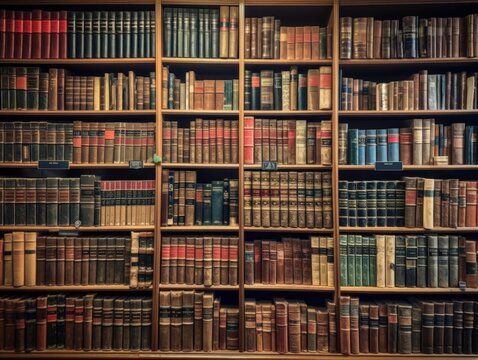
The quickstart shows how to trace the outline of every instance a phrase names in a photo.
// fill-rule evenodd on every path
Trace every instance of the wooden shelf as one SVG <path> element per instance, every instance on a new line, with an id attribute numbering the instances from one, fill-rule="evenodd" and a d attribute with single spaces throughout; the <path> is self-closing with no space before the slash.
<path id="1" fill-rule="evenodd" d="M 478 170 L 478 165 L 403 165 L 403 171 L 424 170 L 431 171 L 438 170 L 442 171 L 447 170 Z M 365 171 L 375 171 L 375 165 L 338 165 L 339 170 Z"/>
<path id="2" fill-rule="evenodd" d="M 239 232 L 239 226 L 161 226 L 160 228 L 161 232 Z"/>
<path id="3" fill-rule="evenodd" d="M 304 285 L 282 284 L 259 284 L 247 285 L 247 284 L 243 286 L 245 290 L 260 291 L 282 291 L 305 292 L 334 292 L 336 287 L 330 286 Z"/>
<path id="4" fill-rule="evenodd" d="M 458 58 L 415 58 L 393 59 L 339 59 L 339 65 L 343 67 L 347 67 L 390 66 L 399 67 L 403 66 L 418 65 L 466 65 L 471 64 L 473 65 L 478 63 L 478 58 L 456 57 Z"/>
<path id="5" fill-rule="evenodd" d="M 312 164 L 305 164 L 301 165 L 293 164 L 277 164 L 278 170 L 310 170 L 308 171 L 315 170 L 329 170 L 333 167 L 328 165 Z M 262 168 L 262 164 L 246 164 L 248 165 L 244 165 L 244 169 L 248 170 L 249 169 L 255 169 L 259 170 Z"/>
<path id="6" fill-rule="evenodd" d="M 155 65 L 156 61 L 155 58 L 92 58 L 90 59 L 0 59 L 0 64 L 27 65 L 96 65 L 129 65 L 133 66 L 142 64 Z"/>
<path id="7" fill-rule="evenodd" d="M 330 229 L 326 228 L 303 228 L 281 227 L 255 227 L 251 226 L 249 227 L 244 227 L 244 231 L 249 232 L 259 232 L 282 233 L 323 233 L 330 234 L 334 231 L 331 227 Z"/>
<path id="8" fill-rule="evenodd" d="M 478 289 L 472 288 L 463 289 L 457 288 L 411 288 L 401 287 L 389 288 L 367 287 L 363 287 L 341 286 L 341 293 L 355 293 L 362 294 L 374 293 L 381 294 L 401 294 L 399 293 L 408 294 L 462 294 L 467 293 L 478 294 Z"/>
<path id="9" fill-rule="evenodd" d="M 302 65 L 313 65 L 317 66 L 324 65 L 332 65 L 332 59 L 323 59 L 307 60 L 303 59 L 299 60 L 277 59 L 245 59 L 244 61 L 245 65 Z"/>
<path id="10" fill-rule="evenodd" d="M 193 163 L 162 163 L 162 167 L 164 168 L 179 169 L 237 169 L 239 168 L 239 164 L 213 164 Z"/>
<path id="11" fill-rule="evenodd" d="M 240 115 L 238 110 L 188 110 L 166 109 L 162 109 L 161 111 L 163 115 L 186 115 L 205 116 L 207 115 L 216 116 Z"/>
<path id="12" fill-rule="evenodd" d="M 126 285 L 70 285 L 58 286 L 24 286 L 20 287 L 4 286 L 0 286 L 0 291 L 11 292 L 58 292 L 56 291 L 65 292 L 70 292 L 74 291 L 81 292 L 94 291 L 92 292 L 102 291 L 106 292 L 111 291 L 146 292 L 152 291 L 152 288 L 131 288 Z"/>
<path id="13" fill-rule="evenodd" d="M 339 230 L 340 232 L 367 233 L 427 233 L 478 233 L 478 227 L 449 228 L 439 227 L 435 227 L 432 229 L 417 228 L 395 227 L 340 227 Z"/>
<path id="14" fill-rule="evenodd" d="M 86 164 L 70 163 L 70 169 L 129 169 L 129 163 L 110 163 L 109 164 L 103 163 L 92 163 Z M 21 168 L 38 169 L 37 162 L 33 163 L 0 163 L 0 168 Z M 144 168 L 154 168 L 156 164 L 152 163 L 144 163 Z"/>
<path id="15" fill-rule="evenodd" d="M 183 58 L 167 57 L 163 57 L 162 60 L 163 64 L 195 64 L 218 65 L 239 65 L 239 59 L 233 59 L 211 58 Z"/>
<path id="16" fill-rule="evenodd" d="M 245 116 L 268 116 L 266 115 L 275 116 L 331 116 L 333 111 L 329 110 L 316 110 L 294 111 L 272 110 L 245 110 L 244 113 Z"/>
<path id="17" fill-rule="evenodd" d="M 348 117 L 382 117 L 405 116 L 439 116 L 462 115 L 478 115 L 478 110 L 473 110 L 412 110 L 408 111 L 402 110 L 387 111 L 367 110 L 350 111 L 340 110 L 338 112 L 339 116 Z"/>
<path id="18" fill-rule="evenodd" d="M 209 286 L 201 285 L 174 284 L 159 284 L 158 287 L 161 290 L 214 290 L 219 291 L 217 290 L 228 291 L 235 291 L 239 290 L 239 285 L 213 285 Z"/>
<path id="19" fill-rule="evenodd" d="M 84 232 L 90 232 L 127 231 L 154 231 L 155 228 L 154 225 L 124 226 L 89 226 L 85 227 L 63 226 L 34 226 L 26 225 L 28 226 L 12 225 L 0 225 L 0 231 L 20 231 L 57 232 L 61 231 Z"/>
<path id="20" fill-rule="evenodd" d="M 76 111 L 72 110 L 55 111 L 45 110 L 0 110 L 0 116 L 151 116 L 156 114 L 156 110 L 111 110 L 107 111 L 85 110 L 80 110 Z"/>

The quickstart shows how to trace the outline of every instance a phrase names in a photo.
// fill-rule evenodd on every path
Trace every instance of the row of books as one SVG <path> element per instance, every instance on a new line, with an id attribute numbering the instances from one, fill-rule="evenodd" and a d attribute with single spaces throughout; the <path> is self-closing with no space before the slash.
<path id="1" fill-rule="evenodd" d="M 162 161 L 165 163 L 214 163 L 237 164 L 239 151 L 238 148 L 238 120 L 210 119 L 210 120 L 198 118 L 189 122 L 189 127 L 178 127 L 178 121 L 163 121 Z"/>
<path id="2" fill-rule="evenodd" d="M 268 59 L 311 60 L 331 58 L 332 31 L 330 27 L 310 26 L 281 26 L 281 19 L 276 19 L 272 16 L 267 16 L 260 18 L 254 17 L 250 18 L 245 18 L 245 59 Z"/>
<path id="3" fill-rule="evenodd" d="M 103 237 L 41 236 L 33 232 L 14 232 L 4 234 L 4 238 L 0 240 L 0 262 L 3 274 L 0 278 L 0 284 L 7 286 L 78 285 L 106 285 L 121 284 L 128 285 L 133 288 L 144 288 L 152 285 L 153 265 L 153 242 L 154 234 L 146 232 L 139 233 L 133 232 L 130 237 L 121 236 L 117 237 Z"/>
<path id="4" fill-rule="evenodd" d="M 332 215 L 332 189 L 330 172 L 307 172 L 285 171 L 270 172 L 266 171 L 244 171 L 244 226 L 265 227 L 321 228 L 332 228 L 333 224 Z"/>
<path id="5" fill-rule="evenodd" d="M 333 237 L 327 237 L 311 236 L 307 239 L 293 238 L 281 238 L 281 240 L 257 240 L 245 243 L 245 284 L 286 284 L 332 286 L 334 285 L 334 260 Z"/>
<path id="6" fill-rule="evenodd" d="M 116 75 L 112 73 L 106 73 L 102 76 L 73 76 L 64 69 L 49 68 L 48 72 L 43 72 L 37 67 L 1 67 L 0 71 L 1 75 L 0 88 L 0 110 L 47 110 L 51 111 L 66 110 L 147 110 L 156 108 L 156 80 L 155 73 L 151 72 L 148 76 L 137 76 L 133 71 L 129 71 L 127 75 L 120 73 Z"/>
<path id="7" fill-rule="evenodd" d="M 198 225 L 238 225 L 238 201 L 239 191 L 237 179 L 231 179 L 215 180 L 209 183 L 197 183 L 197 171 L 185 171 L 163 170 L 162 177 L 161 208 L 161 225 L 183 225 L 187 226 Z"/>
<path id="8" fill-rule="evenodd" d="M 371 236 L 344 234 L 340 236 L 340 270 L 342 286 L 369 286 L 384 287 L 453 288 L 462 287 L 477 288 L 476 240 L 468 240 L 461 236 L 449 235 L 369 235 Z"/>
<path id="9" fill-rule="evenodd" d="M 155 11 L 81 11 L 77 12 L 69 11 L 48 11 L 37 9 L 30 11 L 17 11 L 1 9 L 0 14 L 0 59 L 31 59 L 100 58 L 118 58 L 155 57 Z"/>
<path id="10" fill-rule="evenodd" d="M 154 221 L 154 200 L 155 187 L 154 180 L 132 181 L 127 180 L 119 181 L 102 181 L 99 176 L 82 174 L 80 178 L 59 178 L 55 177 L 41 178 L 0 178 L 0 190 L 3 194 L 3 198 L 0 204 L 0 219 L 4 225 L 85 226 L 114 225 L 152 225 Z"/>
<path id="11" fill-rule="evenodd" d="M 62 294 L 49 294 L 36 297 L 0 297 L 0 317 L 5 320 L 0 323 L 0 350 L 23 352 L 51 350 L 81 350 L 85 351 L 98 350 L 115 350 L 146 351 L 151 350 L 152 328 L 152 298 L 127 296 L 115 297 L 107 296 L 103 297 L 95 294 L 89 294 L 81 296 L 69 296 Z"/>
<path id="12" fill-rule="evenodd" d="M 477 163 L 477 146 L 476 139 L 477 127 L 472 125 L 468 126 L 463 123 L 453 123 L 449 125 L 435 124 L 435 119 L 412 119 L 410 127 L 404 128 L 372 129 L 349 129 L 347 123 L 339 125 L 339 164 L 361 165 L 372 164 L 378 161 L 401 161 L 405 165 L 428 165 L 432 164 L 439 165 L 449 164 L 456 165 L 468 165 Z"/>
<path id="13" fill-rule="evenodd" d="M 381 111 L 400 110 L 469 110 L 477 108 L 477 81 L 478 73 L 454 73 L 448 72 L 444 74 L 429 74 L 427 70 L 423 70 L 418 73 L 413 74 L 406 80 L 394 81 L 379 83 L 373 81 L 344 77 L 340 76 L 340 110 L 377 110 Z"/>
<path id="14" fill-rule="evenodd" d="M 170 72 L 168 67 L 163 67 L 162 80 L 162 105 L 163 109 L 200 110 L 239 110 L 239 83 L 237 79 L 229 80 L 197 80 L 195 71 L 186 71 L 184 83 L 174 73 Z"/>
<path id="15" fill-rule="evenodd" d="M 186 352 L 197 351 L 211 352 L 217 350 L 239 350 L 239 309 L 234 306 L 226 306 L 221 303 L 221 298 L 217 297 L 212 293 L 190 290 L 183 291 L 160 291 L 159 300 L 160 321 L 159 326 L 159 351 L 182 351 Z"/>
<path id="16" fill-rule="evenodd" d="M 309 305 L 300 300 L 288 300 L 281 298 L 277 298 L 272 301 L 262 301 L 251 299 L 245 299 L 245 348 L 247 352 L 264 352 L 295 353 L 308 352 L 333 353 L 337 352 L 337 337 L 336 306 L 334 302 L 326 301 L 326 307 L 319 308 Z"/>
<path id="17" fill-rule="evenodd" d="M 65 160 L 75 163 L 123 163 L 132 160 L 152 161 L 155 143 L 155 123 L 140 123 L 110 122 L 106 123 L 75 121 L 71 123 L 63 123 L 39 121 L 35 122 L 0 122 L 0 162 L 11 162 L 30 163 L 42 160 Z"/>
<path id="18" fill-rule="evenodd" d="M 362 227 L 401 227 L 405 226 L 405 182 L 393 180 L 383 181 L 353 181 L 339 180 L 339 226 Z M 423 208 L 422 203 L 419 211 L 417 201 L 417 217 L 423 215 Z"/>
<path id="19" fill-rule="evenodd" d="M 261 119 L 248 116 L 244 118 L 244 164 L 260 164 L 264 161 L 276 161 L 280 164 L 314 164 L 331 165 L 332 161 L 332 126 L 330 120 L 313 122 L 305 120 L 291 120 Z"/>
<path id="20" fill-rule="evenodd" d="M 235 6 L 221 6 L 218 8 L 190 8 L 164 7 L 163 26 L 164 56 L 168 57 L 203 58 L 238 58 L 239 30 L 239 7 Z"/>
<path id="21" fill-rule="evenodd" d="M 238 285 L 238 237 L 216 236 L 190 236 L 163 236 L 161 239 L 161 284 L 172 284 L 203 285 L 207 286 L 216 285 Z"/>
<path id="22" fill-rule="evenodd" d="M 379 20 L 372 17 L 340 17 L 340 58 L 345 59 L 351 59 L 382 58 L 386 59 L 407 58 L 443 58 L 474 57 L 478 56 L 476 50 L 478 46 L 475 33 L 477 29 L 475 24 L 478 20 L 478 14 L 471 14 L 464 17 L 441 17 L 423 18 L 416 16 L 405 16 L 401 19 Z"/>
<path id="23" fill-rule="evenodd" d="M 332 75 L 330 66 L 322 66 L 318 69 L 309 69 L 305 72 L 299 73 L 298 66 L 292 66 L 289 71 L 262 70 L 259 72 L 248 70 L 245 71 L 244 98 L 244 104 L 245 110 L 330 110 L 332 105 Z"/>
<path id="24" fill-rule="evenodd" d="M 418 353 L 433 354 L 478 354 L 478 345 L 475 340 L 477 333 L 474 323 L 478 312 L 478 302 L 471 300 L 455 300 L 443 299 L 429 300 L 413 299 L 397 302 L 390 301 L 366 302 L 354 297 L 340 296 L 340 351 L 345 354 L 372 353 L 383 353 L 406 354 Z"/>

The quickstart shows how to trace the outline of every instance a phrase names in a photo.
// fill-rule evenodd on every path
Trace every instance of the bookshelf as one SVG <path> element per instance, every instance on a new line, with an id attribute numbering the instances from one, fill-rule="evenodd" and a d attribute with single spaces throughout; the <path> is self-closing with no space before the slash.
<path id="1" fill-rule="evenodd" d="M 0 6 L 18 6 L 84 9 L 144 8 L 154 10 L 156 22 L 156 57 L 140 58 L 60 59 L 0 59 L 1 66 L 30 66 L 74 68 L 79 73 L 102 72 L 110 66 L 127 70 L 156 71 L 156 110 L 93 111 L 24 111 L 0 110 L 0 121 L 47 120 L 67 122 L 77 120 L 138 122 L 155 120 L 156 154 L 161 156 L 163 141 L 163 122 L 168 120 L 186 124 L 196 118 L 238 120 L 238 162 L 217 164 L 160 162 L 144 164 L 145 170 L 141 175 L 124 163 L 94 164 L 70 163 L 70 170 L 81 174 L 95 171 L 122 170 L 114 177 L 119 179 L 144 176 L 154 176 L 156 187 L 154 225 L 136 226 L 91 226 L 85 227 L 63 226 L 0 226 L 1 233 L 16 231 L 36 231 L 48 235 L 61 232 L 97 233 L 101 235 L 132 232 L 154 231 L 154 267 L 152 288 L 133 288 L 124 285 L 32 286 L 14 287 L 0 285 L 0 291 L 8 296 L 59 292 L 67 294 L 91 293 L 151 296 L 152 302 L 151 350 L 135 352 L 121 351 L 92 351 L 52 350 L 23 353 L 0 351 L 0 358 L 32 358 L 59 359 L 64 358 L 177 359 L 336 359 L 343 355 L 339 353 L 319 353 L 281 354 L 269 352 L 246 352 L 245 327 L 245 300 L 255 296 L 258 300 L 271 299 L 277 296 L 304 298 L 313 303 L 317 299 L 333 299 L 337 307 L 337 333 L 340 338 L 339 300 L 342 295 L 365 296 L 369 299 L 407 295 L 469 297 L 476 296 L 478 289 L 468 288 L 386 288 L 340 285 L 340 263 L 339 236 L 345 234 L 452 234 L 470 236 L 478 232 L 478 227 L 470 227 L 425 229 L 421 227 L 351 227 L 339 226 L 339 180 L 360 178 L 373 179 L 379 176 L 397 179 L 403 176 L 420 176 L 427 172 L 443 177 L 455 172 L 469 178 L 476 173 L 478 165 L 404 165 L 403 172 L 376 173 L 374 165 L 338 165 L 339 124 L 345 121 L 351 126 L 384 121 L 399 123 L 412 118 L 465 119 L 471 123 L 478 114 L 478 110 L 394 110 L 390 111 L 360 110 L 340 110 L 339 70 L 343 70 L 349 75 L 399 71 L 405 73 L 424 68 L 445 72 L 448 67 L 455 69 L 477 67 L 478 58 L 457 57 L 450 58 L 384 59 L 340 59 L 339 17 L 355 12 L 366 17 L 369 10 L 378 17 L 383 6 L 400 9 L 399 14 L 413 12 L 408 5 L 419 5 L 420 15 L 426 15 L 428 6 L 437 14 L 444 14 L 438 10 L 442 4 L 447 7 L 465 5 L 468 9 L 476 5 L 476 0 L 251 0 L 62 0 L 0 0 Z M 261 164 L 244 164 L 244 118 L 249 116 L 272 119 L 332 120 L 332 165 L 306 164 L 278 164 L 277 171 L 330 171 L 332 175 L 332 196 L 333 228 L 321 228 L 244 226 L 244 171 L 262 170 Z M 238 351 L 189 352 L 159 352 L 160 292 L 170 290 L 210 291 L 225 297 L 227 305 L 237 306 L 239 310 Z M 334 236 L 334 286 L 279 284 L 245 284 L 245 243 L 255 239 L 278 238 L 283 235 L 300 237 L 315 236 Z M 238 225 L 204 226 L 166 226 L 161 224 L 161 191 L 163 170 L 194 171 L 208 178 L 234 177 L 238 179 L 239 202 L 238 207 L 239 221 Z M 237 59 L 163 57 L 163 11 L 165 6 L 196 7 L 216 7 L 222 5 L 239 6 L 239 55 Z M 161 284 L 161 246 L 163 236 L 238 236 L 238 285 L 201 285 Z M 332 66 L 332 108 L 328 110 L 245 110 L 244 89 L 245 71 L 251 69 L 285 69 L 294 65 L 305 69 L 322 66 Z M 245 57 L 245 18 L 275 14 L 284 20 L 290 14 L 293 25 L 305 25 L 308 19 L 318 15 L 332 30 L 332 53 L 330 59 L 302 60 L 274 59 L 250 59 Z M 184 70 L 197 70 L 203 77 L 209 75 L 232 76 L 239 80 L 239 110 L 186 110 L 166 109 L 162 108 L 162 66 Z M 10 170 L 30 173 L 37 169 L 37 163 L 0 163 L 0 172 L 7 177 Z M 407 354 L 362 354 L 348 355 L 352 358 L 372 358 L 378 360 L 405 358 Z M 458 355 L 413 353 L 413 357 L 451 359 Z M 300 14 L 309 13 L 305 20 L 295 15 L 295 10 Z M 477 358 L 476 354 L 460 354 L 464 357 Z"/>

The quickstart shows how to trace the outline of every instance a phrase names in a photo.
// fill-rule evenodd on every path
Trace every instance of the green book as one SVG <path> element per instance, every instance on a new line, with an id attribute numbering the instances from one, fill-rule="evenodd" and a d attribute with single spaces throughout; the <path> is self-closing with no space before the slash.
<path id="1" fill-rule="evenodd" d="M 340 237 L 339 243 L 340 247 L 340 278 L 341 286 L 347 286 L 349 285 L 348 281 L 347 272 L 347 242 L 348 236 L 343 234 Z"/>
<path id="2" fill-rule="evenodd" d="M 212 225 L 223 225 L 223 214 L 224 192 L 224 181 L 212 181 L 212 185 L 211 208 L 211 217 Z"/>
<path id="3" fill-rule="evenodd" d="M 376 246 L 376 240 L 375 236 L 370 236 L 369 239 L 369 276 L 370 280 L 369 285 L 372 286 L 376 286 L 376 251 L 377 253 Z"/>
<path id="4" fill-rule="evenodd" d="M 183 48 L 184 50 L 184 45 L 183 40 L 184 42 L 183 35 L 184 13 L 182 8 L 178 8 L 177 11 L 177 30 L 178 31 L 173 34 L 177 37 L 177 57 L 184 57 L 184 53 Z"/>
<path id="5" fill-rule="evenodd" d="M 355 235 L 355 286 L 362 286 L 362 235 Z"/>
<path id="6" fill-rule="evenodd" d="M 348 235 L 347 246 L 347 271 L 348 285 L 351 286 L 355 286 L 355 236 L 353 235 Z"/>
<path id="7" fill-rule="evenodd" d="M 370 249 L 370 237 L 368 236 L 363 236 L 362 239 L 362 285 L 365 286 L 370 286 L 370 266 L 369 261 L 370 261 L 369 257 Z"/>

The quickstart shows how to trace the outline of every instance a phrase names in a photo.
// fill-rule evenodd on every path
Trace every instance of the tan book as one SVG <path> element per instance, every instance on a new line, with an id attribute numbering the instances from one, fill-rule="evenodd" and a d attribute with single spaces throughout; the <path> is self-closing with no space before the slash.
<path id="1" fill-rule="evenodd" d="M 13 232 L 12 255 L 13 253 L 13 286 L 25 286 L 25 232 Z"/>
<path id="2" fill-rule="evenodd" d="M 295 30 L 295 59 L 298 60 L 302 60 L 304 57 L 304 53 L 303 49 L 304 45 L 304 27 L 296 27 Z"/>
<path id="3" fill-rule="evenodd" d="M 296 130 L 296 148 L 295 152 L 296 158 L 296 164 L 302 165 L 306 164 L 306 141 L 307 121 L 305 120 L 295 120 Z"/>
<path id="4" fill-rule="evenodd" d="M 129 110 L 134 110 L 136 109 L 135 98 L 135 86 L 136 82 L 135 75 L 134 71 L 129 71 L 128 74 L 128 84 L 129 106 Z"/>
<path id="5" fill-rule="evenodd" d="M 203 81 L 204 85 L 204 102 L 203 109 L 206 110 L 215 110 L 216 108 L 216 95 L 215 80 L 205 80 Z"/>
<path id="6" fill-rule="evenodd" d="M 288 28 L 285 26 L 281 26 L 280 29 L 280 59 L 287 59 L 287 44 Z"/>
<path id="7" fill-rule="evenodd" d="M 219 32 L 219 58 L 229 58 L 229 41 L 230 19 L 230 6 L 220 6 Z"/>
<path id="8" fill-rule="evenodd" d="M 434 226 L 434 219 L 433 221 L 434 215 L 434 179 L 425 178 L 424 183 L 423 206 L 423 225 L 425 229 L 432 229 Z"/>
<path id="9" fill-rule="evenodd" d="M 321 236 L 319 240 L 319 247 L 320 269 L 320 285 L 323 286 L 327 286 L 328 284 L 328 279 L 327 281 L 328 276 L 327 259 L 327 237 Z"/>
<path id="10" fill-rule="evenodd" d="M 332 105 L 332 68 L 329 66 L 320 66 L 319 85 L 319 110 L 327 110 L 331 109 Z"/>
<path id="11" fill-rule="evenodd" d="M 304 26 L 303 29 L 303 59 L 308 60 L 310 60 L 312 55 L 311 53 L 312 33 L 312 27 L 310 26 Z"/>
<path id="12" fill-rule="evenodd" d="M 311 29 L 311 59 L 316 60 L 320 59 L 320 46 L 321 48 L 320 41 L 320 27 L 318 26 L 312 26 Z"/>
<path id="13" fill-rule="evenodd" d="M 385 283 L 386 287 L 395 287 L 395 235 L 385 235 Z"/>
<path id="14" fill-rule="evenodd" d="M 32 286 L 36 284 L 36 246 L 37 232 L 25 232 L 25 286 Z"/>
<path id="15" fill-rule="evenodd" d="M 319 110 L 319 83 L 320 73 L 319 69 L 309 69 L 307 75 L 307 110 Z"/>
<path id="16" fill-rule="evenodd" d="M 224 108 L 224 80 L 215 80 L 215 110 L 223 110 Z"/>
<path id="17" fill-rule="evenodd" d="M 293 60 L 296 58 L 295 53 L 295 41 L 296 35 L 295 37 L 296 28 L 294 27 L 287 27 L 287 59 L 289 60 Z"/>
<path id="18" fill-rule="evenodd" d="M 385 287 L 386 282 L 386 278 L 385 271 L 386 273 L 385 250 L 385 235 L 380 235 L 376 234 L 376 245 L 377 251 L 376 255 L 377 259 L 377 272 L 376 270 L 377 278 L 377 282 L 376 280 L 377 287 L 381 288 Z"/>
<path id="19" fill-rule="evenodd" d="M 229 58 L 238 58 L 239 31 L 239 7 L 235 6 L 230 6 L 229 23 L 229 55 L 228 53 Z"/>

